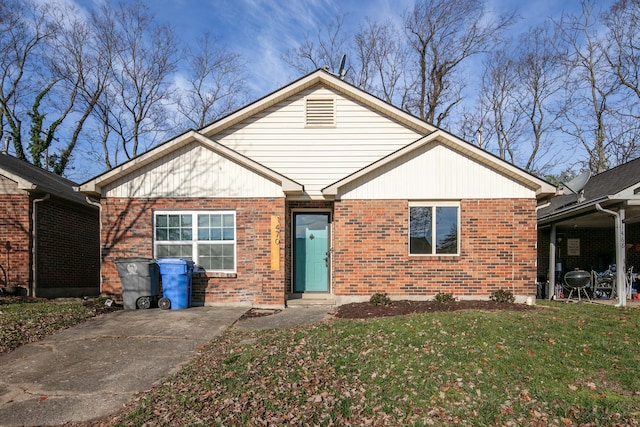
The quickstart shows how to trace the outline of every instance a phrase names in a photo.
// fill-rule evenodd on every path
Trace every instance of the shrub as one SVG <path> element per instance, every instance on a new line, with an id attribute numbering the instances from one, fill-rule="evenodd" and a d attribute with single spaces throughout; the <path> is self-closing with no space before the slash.
<path id="1" fill-rule="evenodd" d="M 386 293 L 377 293 L 372 295 L 370 299 L 370 303 L 374 305 L 382 305 L 386 306 L 391 304 L 391 300 L 390 299 L 387 295 Z"/>
<path id="2" fill-rule="evenodd" d="M 501 303 L 507 302 L 512 303 L 515 301 L 515 297 L 511 291 L 503 290 L 502 289 L 493 292 L 490 297 L 491 300 Z"/>
<path id="3" fill-rule="evenodd" d="M 455 301 L 455 299 L 452 293 L 448 293 L 438 292 L 434 297 L 435 301 L 443 303 L 447 302 L 451 302 Z"/>

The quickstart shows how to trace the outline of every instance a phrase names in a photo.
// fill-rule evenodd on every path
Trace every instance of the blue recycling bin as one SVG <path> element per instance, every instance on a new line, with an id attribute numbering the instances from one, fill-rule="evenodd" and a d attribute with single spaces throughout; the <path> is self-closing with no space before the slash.
<path id="1" fill-rule="evenodd" d="M 170 301 L 170 307 L 172 310 L 185 309 L 191 307 L 191 299 L 192 277 L 194 266 L 194 262 L 190 260 L 175 258 L 161 258 L 156 261 L 159 267 L 162 284 L 163 297 Z"/>

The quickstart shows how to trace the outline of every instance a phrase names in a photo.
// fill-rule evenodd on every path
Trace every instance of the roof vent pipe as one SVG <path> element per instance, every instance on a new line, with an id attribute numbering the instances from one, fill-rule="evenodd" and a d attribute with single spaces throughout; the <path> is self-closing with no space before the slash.
<path id="1" fill-rule="evenodd" d="M 3 154 L 8 154 L 9 146 L 11 139 L 11 138 L 10 134 L 6 134 L 4 140 L 4 145 L 2 151 Z"/>

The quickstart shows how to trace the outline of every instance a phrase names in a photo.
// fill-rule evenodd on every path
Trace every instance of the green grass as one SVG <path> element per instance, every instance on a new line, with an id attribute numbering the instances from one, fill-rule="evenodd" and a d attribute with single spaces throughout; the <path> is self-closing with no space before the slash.
<path id="1" fill-rule="evenodd" d="M 167 424 L 194 425 L 384 425 L 394 426 L 417 425 L 637 425 L 640 418 L 640 310 L 587 305 L 549 303 L 539 310 L 523 312 L 451 312 L 361 321 L 339 320 L 304 328 L 248 332 L 230 331 L 203 349 L 199 357 L 166 382 L 145 395 L 118 420 L 119 425 Z"/>
<path id="2" fill-rule="evenodd" d="M 44 301 L 32 302 L 28 300 L 12 300 L 0 303 L 0 354 L 10 351 L 29 342 L 36 341 L 58 330 L 63 329 L 81 322 L 96 315 L 95 311 L 79 302 L 58 302 Z"/>

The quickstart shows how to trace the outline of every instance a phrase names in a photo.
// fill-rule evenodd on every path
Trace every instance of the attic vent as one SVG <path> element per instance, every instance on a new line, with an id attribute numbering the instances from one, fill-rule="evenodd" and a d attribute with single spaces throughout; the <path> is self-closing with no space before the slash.
<path id="1" fill-rule="evenodd" d="M 335 103 L 333 98 L 310 98 L 306 100 L 306 125 L 315 127 L 334 126 L 335 124 Z"/>

